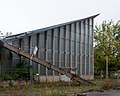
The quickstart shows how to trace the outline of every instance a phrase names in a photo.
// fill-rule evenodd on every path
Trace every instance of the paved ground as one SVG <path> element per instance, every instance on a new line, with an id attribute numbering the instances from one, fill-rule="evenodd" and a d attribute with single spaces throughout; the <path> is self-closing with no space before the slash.
<path id="1" fill-rule="evenodd" d="M 107 91 L 101 92 L 95 91 L 97 92 L 86 92 L 86 96 L 120 96 L 120 90 L 109 90 Z"/>

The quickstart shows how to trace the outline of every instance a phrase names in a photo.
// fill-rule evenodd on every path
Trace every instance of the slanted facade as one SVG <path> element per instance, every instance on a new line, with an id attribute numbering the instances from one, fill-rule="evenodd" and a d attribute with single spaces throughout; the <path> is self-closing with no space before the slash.
<path id="1" fill-rule="evenodd" d="M 36 46 L 39 48 L 37 52 L 36 56 L 41 59 L 59 67 L 59 68 L 63 68 L 67 70 L 72 70 L 83 78 L 88 79 L 93 79 L 94 77 L 94 58 L 93 43 L 93 39 L 94 35 L 93 32 L 94 22 L 94 18 L 98 15 L 95 15 L 90 17 L 79 20 L 74 21 L 49 27 L 41 29 L 31 31 L 15 35 L 14 35 L 4 38 L 4 40 L 8 42 L 17 48 L 19 48 L 25 52 L 32 54 L 33 51 L 35 46 Z M 20 56 L 15 53 L 10 51 L 6 49 L 1 48 L 0 50 L 4 50 L 1 52 L 7 56 L 6 60 L 0 60 L 0 73 L 4 73 L 9 72 L 14 70 L 14 68 L 19 62 L 23 57 Z M 52 70 L 47 68 L 42 65 L 36 64 L 38 63 L 31 61 L 27 59 L 28 64 L 32 64 L 32 68 L 34 73 L 39 73 L 40 77 L 40 80 L 43 81 L 47 80 L 50 81 L 59 81 L 60 79 L 60 74 Z"/>

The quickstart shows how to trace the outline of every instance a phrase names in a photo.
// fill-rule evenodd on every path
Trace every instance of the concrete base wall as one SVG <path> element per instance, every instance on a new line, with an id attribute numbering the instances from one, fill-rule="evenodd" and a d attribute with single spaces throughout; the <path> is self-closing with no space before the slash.
<path id="1" fill-rule="evenodd" d="M 47 82 L 45 81 L 50 82 L 57 82 L 62 80 L 61 76 L 40 76 L 39 79 L 40 77 L 40 82 Z M 80 76 L 83 78 L 87 80 L 93 80 L 94 78 L 95 77 L 91 76 L 87 75 L 89 76 Z"/>

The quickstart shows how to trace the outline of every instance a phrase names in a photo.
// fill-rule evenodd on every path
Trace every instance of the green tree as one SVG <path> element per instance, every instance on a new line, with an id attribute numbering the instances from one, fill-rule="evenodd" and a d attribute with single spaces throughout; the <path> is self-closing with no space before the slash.
<path id="1" fill-rule="evenodd" d="M 119 52 L 118 47 L 120 44 L 116 44 L 119 43 L 119 40 L 116 39 L 118 39 L 117 36 L 120 36 L 120 31 L 118 29 L 120 28 L 120 24 L 118 21 L 115 25 L 113 21 L 103 21 L 103 23 L 101 25 L 97 26 L 95 26 L 94 38 L 95 44 L 94 52 L 95 54 L 95 72 L 99 70 L 99 71 L 102 70 L 106 71 L 106 78 L 108 78 L 108 63 L 109 65 L 109 70 L 115 70 L 116 68 L 117 59 L 116 59 L 118 54 L 120 51 Z"/>
<path id="2" fill-rule="evenodd" d="M 18 63 L 16 67 L 15 74 L 17 78 L 17 79 L 28 80 L 29 80 L 30 74 L 30 70 L 31 66 L 27 64 L 26 60 L 24 59 L 22 60 Z"/>

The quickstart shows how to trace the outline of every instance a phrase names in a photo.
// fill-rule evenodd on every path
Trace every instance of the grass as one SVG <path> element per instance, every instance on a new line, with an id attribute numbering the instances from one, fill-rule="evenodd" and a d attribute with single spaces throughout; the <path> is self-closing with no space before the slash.
<path id="1" fill-rule="evenodd" d="M 68 94 L 74 94 L 85 91 L 90 90 L 99 90 L 101 88 L 100 84 L 101 86 L 101 81 L 99 80 L 93 80 L 95 81 L 91 81 L 97 84 L 96 86 L 83 86 L 76 82 L 69 82 L 71 83 L 67 82 L 47 82 L 39 83 L 35 83 L 31 89 L 29 85 L 28 85 L 21 88 L 20 86 L 18 87 L 1 88 L 0 89 L 0 96 L 1 96 L 1 93 L 4 96 L 62 96 Z"/>

